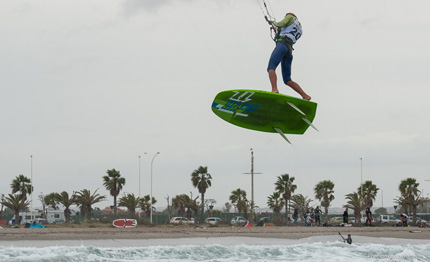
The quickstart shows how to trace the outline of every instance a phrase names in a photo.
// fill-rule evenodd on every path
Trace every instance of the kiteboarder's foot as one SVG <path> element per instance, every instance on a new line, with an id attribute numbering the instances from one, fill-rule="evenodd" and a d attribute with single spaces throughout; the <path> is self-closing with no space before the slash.
<path id="1" fill-rule="evenodd" d="M 301 95 L 304 100 L 311 100 L 311 97 L 305 93 L 298 83 L 297 83 L 292 80 L 291 80 L 286 83 L 286 84 L 294 90 L 299 94 Z"/>
<path id="2" fill-rule="evenodd" d="M 310 96 L 306 94 L 307 95 L 305 95 L 301 97 L 305 100 L 311 100 L 311 96 Z"/>
<path id="3" fill-rule="evenodd" d="M 273 90 L 272 88 L 272 92 L 275 93 L 279 93 L 279 90 L 275 89 L 277 90 Z"/>

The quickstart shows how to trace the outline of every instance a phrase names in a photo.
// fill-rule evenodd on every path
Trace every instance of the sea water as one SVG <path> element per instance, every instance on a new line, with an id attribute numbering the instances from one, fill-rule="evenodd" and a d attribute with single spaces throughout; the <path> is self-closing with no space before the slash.
<path id="1" fill-rule="evenodd" d="M 399 244 L 361 243 L 345 244 L 339 241 L 315 242 L 292 244 L 275 244 L 272 240 L 266 245 L 260 243 L 266 240 L 257 241 L 258 244 L 249 244 L 249 242 L 237 244 L 233 243 L 231 238 L 225 240 L 225 244 L 221 244 L 224 238 L 218 238 L 215 244 L 209 244 L 204 241 L 200 244 L 180 244 L 181 239 L 172 240 L 176 244 L 168 245 L 151 245 L 150 241 L 139 246 L 126 247 L 122 241 L 119 247 L 112 247 L 89 245 L 44 245 L 37 247 L 28 247 L 8 245 L 0 245 L 0 261 L 60 261 L 164 261 L 217 261 L 221 262 L 238 261 L 340 261 L 391 261 L 430 261 L 430 244 Z"/>

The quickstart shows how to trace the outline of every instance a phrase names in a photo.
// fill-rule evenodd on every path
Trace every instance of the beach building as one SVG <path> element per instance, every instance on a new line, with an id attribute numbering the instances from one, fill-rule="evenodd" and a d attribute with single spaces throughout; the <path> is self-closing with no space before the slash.
<path id="1" fill-rule="evenodd" d="M 28 211 L 29 212 L 20 212 L 19 215 L 19 224 L 24 224 L 32 222 L 33 220 L 37 223 L 44 224 L 48 223 L 49 224 L 57 224 L 64 223 L 65 219 L 64 210 L 58 210 L 51 208 L 49 208 L 45 210 L 45 214 L 44 216 L 43 211 L 39 210 L 34 210 L 32 213 Z M 9 219 L 9 224 L 14 224 L 15 222 L 14 216 L 10 221 Z M 76 214 L 75 213 L 72 209 L 72 215 Z"/>
<path id="2" fill-rule="evenodd" d="M 19 215 L 19 224 L 23 224 L 32 222 L 34 220 L 39 223 L 44 223 L 45 221 L 44 217 L 43 216 L 43 212 L 40 210 L 35 210 L 32 212 L 29 211 L 25 212 L 20 212 Z M 15 218 L 13 217 L 9 222 L 9 224 L 15 224 Z"/>
<path id="3" fill-rule="evenodd" d="M 47 209 L 46 212 L 46 222 L 50 224 L 57 224 L 64 223 L 65 221 L 65 219 L 64 210 Z M 72 213 L 74 213 L 73 210 Z"/>

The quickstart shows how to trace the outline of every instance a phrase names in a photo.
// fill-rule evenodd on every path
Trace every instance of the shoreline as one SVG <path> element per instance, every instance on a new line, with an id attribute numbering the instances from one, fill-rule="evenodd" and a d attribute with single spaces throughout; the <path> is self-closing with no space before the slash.
<path id="1" fill-rule="evenodd" d="M 326 235 L 324 236 L 315 236 L 299 239 L 262 238 L 254 237 L 229 237 L 189 238 L 167 238 L 145 239 L 114 239 L 70 240 L 40 240 L 36 241 L 32 240 L 14 241 L 0 241 L 0 247 L 21 248 L 19 247 L 29 248 L 64 247 L 86 247 L 91 246 L 101 248 L 136 248 L 160 246 L 178 247 L 181 246 L 203 246 L 210 245 L 233 246 L 243 245 L 250 246 L 279 246 L 300 245 L 317 244 L 321 245 L 332 244 L 338 244 L 345 245 L 339 235 Z M 430 245 L 430 239 L 425 239 L 381 238 L 358 236 L 353 236 L 353 245 L 359 245 L 378 244 L 390 246 L 425 245 Z"/>
<path id="2" fill-rule="evenodd" d="M 33 241 L 38 240 L 56 241 L 69 240 L 138 240 L 161 239 L 198 239 L 232 237 L 259 238 L 264 239 L 275 239 L 300 240 L 313 237 L 325 237 L 330 238 L 334 236 L 339 239 L 339 232 L 343 235 L 351 234 L 354 237 L 384 238 L 410 240 L 425 240 L 430 244 L 430 228 L 425 228 L 407 227 L 403 228 L 397 227 L 253 227 L 249 228 L 239 227 L 193 227 L 187 226 L 165 227 L 142 227 L 132 228 L 43 228 L 45 229 L 13 228 L 0 229 L 0 244 L 8 242 Z"/>

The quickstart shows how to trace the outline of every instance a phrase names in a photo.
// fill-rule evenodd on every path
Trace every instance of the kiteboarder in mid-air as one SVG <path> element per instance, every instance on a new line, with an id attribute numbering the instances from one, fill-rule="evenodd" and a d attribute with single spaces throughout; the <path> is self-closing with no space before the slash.
<path id="1" fill-rule="evenodd" d="M 272 92 L 261 91 L 257 90 L 247 90 L 241 89 L 224 91 L 217 94 L 212 103 L 212 110 L 217 116 L 230 123 L 237 126 L 258 131 L 265 132 L 278 133 L 289 143 L 291 143 L 284 134 L 303 134 L 309 126 L 317 129 L 312 123 L 316 113 L 317 103 L 309 101 L 311 97 L 303 91 L 301 87 L 291 79 L 292 47 L 295 42 L 299 39 L 302 33 L 302 28 L 300 23 L 295 15 L 291 13 L 287 13 L 284 19 L 279 22 L 274 22 L 275 18 L 270 13 L 264 0 L 261 0 L 264 5 L 264 10 L 259 0 L 260 7 L 265 19 L 271 25 L 271 38 L 276 41 L 276 46 L 269 61 L 269 65 L 267 70 L 272 84 Z M 277 82 L 276 69 L 280 63 L 282 67 L 282 75 L 285 83 L 301 95 L 303 99 L 295 97 L 279 94 L 276 81 Z M 275 38 L 273 32 L 277 33 Z"/>
<path id="2" fill-rule="evenodd" d="M 279 22 L 272 21 L 266 18 L 267 22 L 275 28 L 276 34 L 275 38 L 276 46 L 271 55 L 267 69 L 272 88 L 272 92 L 279 93 L 277 86 L 277 80 L 276 69 L 281 62 L 282 74 L 284 83 L 289 86 L 299 94 L 306 100 L 311 100 L 311 96 L 304 92 L 300 85 L 291 79 L 291 68 L 293 57 L 292 52 L 294 47 L 292 47 L 301 36 L 303 32 L 302 27 L 296 16 L 292 13 L 287 13 L 283 20 Z"/>

